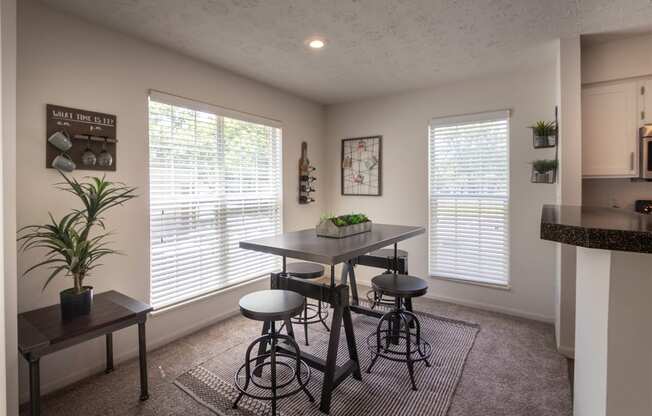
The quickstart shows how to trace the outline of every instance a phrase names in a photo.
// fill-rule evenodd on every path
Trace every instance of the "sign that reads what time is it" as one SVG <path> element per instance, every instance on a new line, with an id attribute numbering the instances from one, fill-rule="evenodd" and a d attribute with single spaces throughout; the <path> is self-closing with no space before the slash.
<path id="1" fill-rule="evenodd" d="M 116 166 L 116 125 L 117 119 L 115 115 L 47 104 L 46 109 L 47 130 L 46 135 L 46 167 L 50 168 L 53 159 L 62 152 L 47 142 L 47 138 L 58 131 L 65 132 L 71 139 L 73 146 L 67 153 L 77 165 L 77 169 L 88 170 L 109 170 L 114 171 Z M 81 164 L 81 155 L 89 148 L 97 154 L 106 149 L 113 157 L 113 164 L 109 167 L 90 166 Z M 82 140 L 85 138 L 91 140 Z"/>

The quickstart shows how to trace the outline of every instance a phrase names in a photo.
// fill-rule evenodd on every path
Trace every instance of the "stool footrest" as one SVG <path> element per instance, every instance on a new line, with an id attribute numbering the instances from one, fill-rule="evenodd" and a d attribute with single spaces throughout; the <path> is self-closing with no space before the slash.
<path id="1" fill-rule="evenodd" d="M 368 336 L 366 340 L 367 346 L 372 356 L 371 362 L 367 370 L 369 374 L 379 357 L 392 361 L 406 363 L 413 391 L 417 389 L 414 374 L 414 363 L 425 362 L 427 368 L 431 366 L 428 360 L 433 351 L 431 345 L 421 337 L 421 330 L 418 318 L 415 314 L 402 308 L 401 303 L 397 298 L 396 308 L 383 315 L 378 323 L 376 331 Z M 411 332 L 411 325 L 415 328 L 415 332 Z M 382 328 L 386 323 L 386 329 Z"/>

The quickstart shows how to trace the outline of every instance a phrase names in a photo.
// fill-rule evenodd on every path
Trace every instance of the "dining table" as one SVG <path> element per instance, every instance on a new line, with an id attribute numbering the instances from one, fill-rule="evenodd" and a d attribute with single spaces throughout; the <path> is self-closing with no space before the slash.
<path id="1" fill-rule="evenodd" d="M 362 380 L 351 313 L 358 313 L 381 318 L 382 312 L 361 303 L 356 285 L 355 266 L 358 258 L 376 250 L 394 245 L 393 269 L 396 274 L 399 269 L 398 254 L 398 243 L 424 233 L 424 227 L 373 223 L 370 231 L 342 238 L 333 238 L 318 236 L 314 228 L 288 232 L 268 237 L 239 241 L 240 248 L 276 255 L 282 257 L 282 271 L 270 273 L 270 289 L 292 290 L 308 298 L 328 303 L 332 306 L 333 313 L 328 343 L 326 359 L 301 351 L 301 358 L 312 368 L 324 374 L 321 394 L 320 409 L 323 413 L 329 414 L 333 391 L 350 376 L 357 380 Z M 319 263 L 330 266 L 330 282 L 306 280 L 294 277 L 286 274 L 287 258 Z M 341 365 L 336 364 L 342 327 L 344 327 L 349 359 Z M 339 281 L 336 279 L 335 268 L 339 264 L 343 265 Z M 264 322 L 262 334 L 269 333 L 270 322 Z M 294 337 L 292 325 L 285 325 L 289 335 Z M 260 344 L 259 356 L 265 352 L 266 345 Z"/>

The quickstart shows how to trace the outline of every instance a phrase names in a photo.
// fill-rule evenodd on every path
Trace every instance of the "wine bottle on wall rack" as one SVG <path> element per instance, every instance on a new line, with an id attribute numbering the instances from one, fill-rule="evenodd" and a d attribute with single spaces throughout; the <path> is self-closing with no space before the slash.
<path id="1" fill-rule="evenodd" d="M 317 169 L 311 165 L 307 155 L 307 143 L 302 141 L 301 148 L 301 157 L 299 161 L 299 204 L 307 204 L 315 201 L 310 194 L 315 191 L 312 184 L 316 181 L 316 177 L 310 175 Z"/>

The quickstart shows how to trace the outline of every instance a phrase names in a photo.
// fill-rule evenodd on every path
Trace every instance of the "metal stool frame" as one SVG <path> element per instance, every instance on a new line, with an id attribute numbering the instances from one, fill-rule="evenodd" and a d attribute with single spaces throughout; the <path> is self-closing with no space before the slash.
<path id="1" fill-rule="evenodd" d="M 258 400 L 271 401 L 272 405 L 272 416 L 277 414 L 277 401 L 302 391 L 306 394 L 310 402 L 314 402 L 314 398 L 306 388 L 311 376 L 311 371 L 307 363 L 300 358 L 300 350 L 297 344 L 291 336 L 285 335 L 276 331 L 274 321 L 270 321 L 271 328 L 268 333 L 259 337 L 248 346 L 245 357 L 245 363 L 239 368 L 234 377 L 236 386 L 240 393 L 231 408 L 237 409 L 240 401 L 244 395 Z M 292 377 L 278 384 L 277 379 L 277 364 L 292 369 L 288 363 L 276 361 L 279 356 L 296 360 Z M 254 378 L 259 375 L 265 366 L 269 366 L 271 373 L 271 386 L 260 384 Z M 267 352 L 251 357 L 251 353 L 254 347 L 267 342 L 271 347 Z M 271 391 L 269 396 L 258 395 L 247 392 L 250 383 L 261 389 Z M 296 380 L 298 387 L 281 395 L 277 393 L 278 389 L 288 386 Z M 290 353 L 278 350 L 278 340 L 283 340 L 285 344 L 293 349 L 295 353 Z M 241 374 L 243 370 L 245 379 L 244 386 L 240 384 Z M 301 374 L 303 366 L 307 373 L 304 381 Z M 252 368 L 252 362 L 256 364 Z"/>
<path id="2" fill-rule="evenodd" d="M 426 367 L 432 366 L 428 360 L 432 353 L 432 348 L 426 340 L 422 339 L 420 323 L 417 316 L 413 313 L 403 308 L 403 302 L 400 297 L 396 297 L 394 307 L 391 311 L 382 316 L 377 326 L 376 331 L 367 337 L 367 346 L 372 355 L 372 360 L 366 372 L 370 374 L 373 367 L 379 357 L 393 361 L 406 363 L 413 390 L 418 391 L 414 376 L 414 364 L 424 360 Z M 399 345 L 401 340 L 405 341 L 405 351 L 393 348 L 392 345 Z M 409 330 L 412 324 L 415 328 L 415 333 Z M 412 349 L 413 338 L 416 349 Z M 382 328 L 386 322 L 387 329 Z M 376 342 L 373 344 L 374 337 Z"/>

